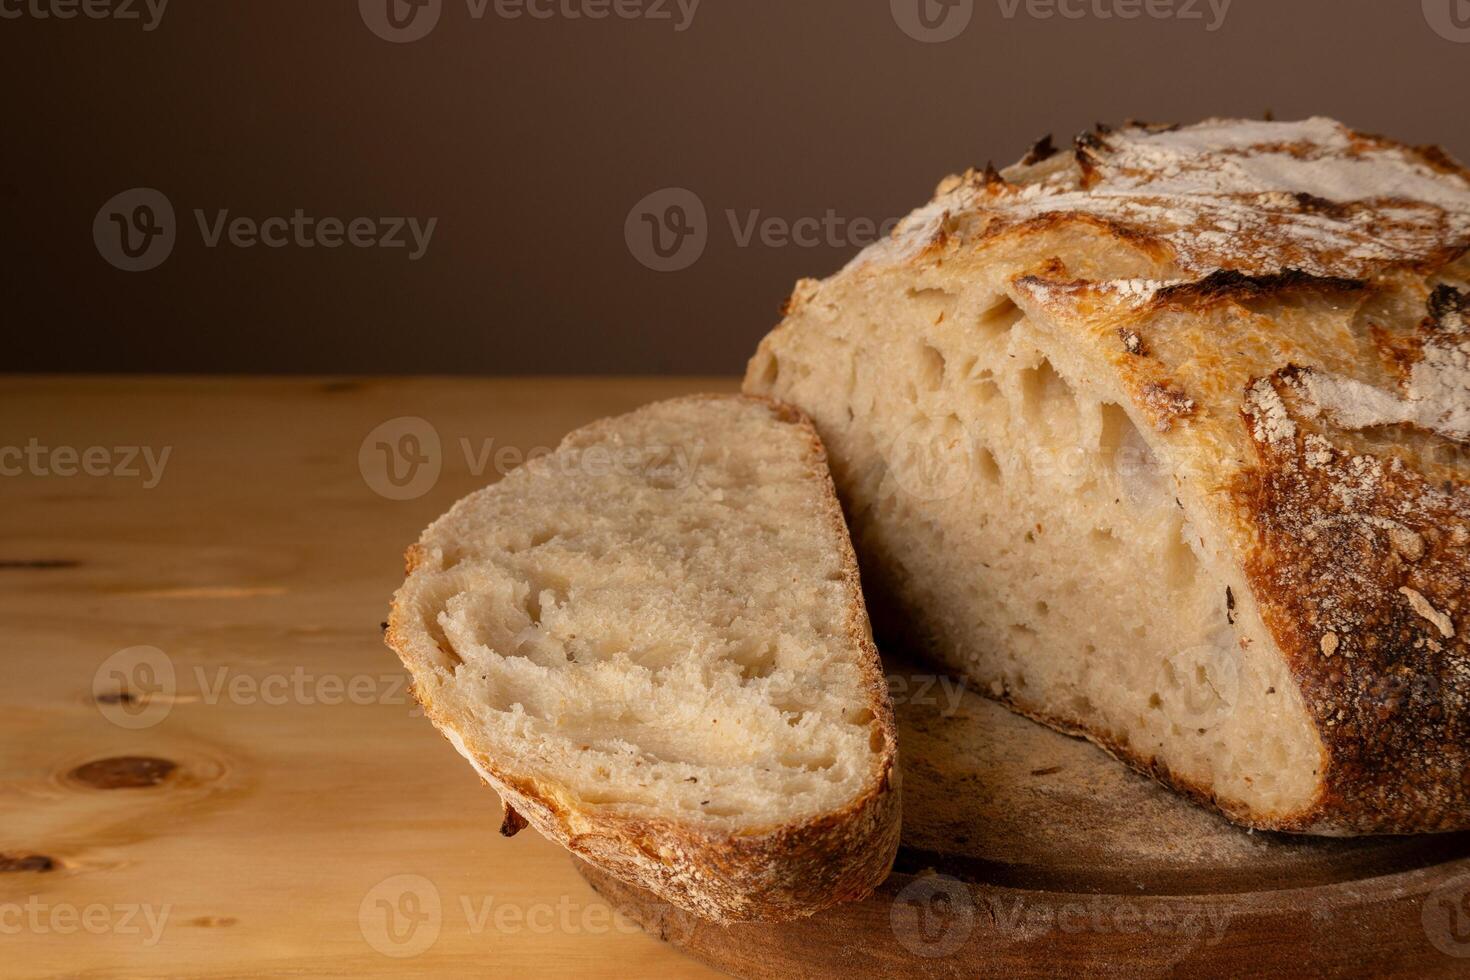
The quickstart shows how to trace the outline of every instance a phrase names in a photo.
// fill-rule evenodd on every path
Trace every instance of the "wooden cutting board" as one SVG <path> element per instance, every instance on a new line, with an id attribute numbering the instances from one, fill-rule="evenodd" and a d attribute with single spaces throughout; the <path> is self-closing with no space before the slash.
<path id="1" fill-rule="evenodd" d="M 1470 835 L 1335 840 L 1243 831 L 1125 768 L 1094 746 L 1026 720 L 914 662 L 884 655 L 898 716 L 904 804 L 902 844 L 893 874 L 873 897 L 794 924 L 720 927 L 702 923 L 577 860 L 578 869 L 608 900 L 631 909 L 651 931 L 700 960 L 738 977 L 971 977 L 1470 976 Z"/>
<path id="2" fill-rule="evenodd" d="M 1244 833 L 1164 793 L 1083 743 L 1052 734 L 907 663 L 890 662 L 902 725 L 906 841 L 896 873 L 875 898 L 793 926 L 718 928 L 670 912 L 613 882 L 595 880 L 609 903 L 578 877 L 563 851 L 531 833 L 501 840 L 499 803 L 408 702 L 397 661 L 382 647 L 378 630 L 406 543 L 453 501 L 585 421 L 692 390 L 732 390 L 730 379 L 480 381 L 436 379 L 398 381 L 0 378 L 0 928 L 0 976 L 367 976 L 708 977 L 714 967 L 743 976 L 918 975 L 1466 975 L 1470 962 L 1466 837 L 1363 841 L 1294 840 Z M 384 453 L 422 462 L 388 477 Z M 29 461 L 4 450 L 35 445 Z"/>

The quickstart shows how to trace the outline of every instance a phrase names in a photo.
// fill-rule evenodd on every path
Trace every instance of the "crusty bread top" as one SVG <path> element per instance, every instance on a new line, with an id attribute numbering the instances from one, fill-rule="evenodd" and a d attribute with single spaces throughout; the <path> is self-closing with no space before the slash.
<path id="1" fill-rule="evenodd" d="M 937 235 L 958 233 L 971 240 L 1020 228 L 1036 229 L 1058 221 L 1091 221 L 1156 252 L 1176 276 L 1194 279 L 1222 270 L 1265 276 L 1291 269 L 1321 277 L 1367 278 L 1398 266 L 1442 265 L 1470 246 L 1470 173 L 1437 148 L 1410 146 L 1353 131 L 1331 119 L 1315 118 L 1291 123 L 1214 119 L 1186 127 L 1133 124 L 1117 129 L 1101 126 L 1076 138 L 1070 153 L 1052 149 L 1049 138 L 1003 175 L 991 168 L 945 179 L 931 204 L 905 219 L 892 239 L 860 255 L 860 265 L 903 257 L 930 244 Z"/>
<path id="2" fill-rule="evenodd" d="M 985 295 L 1006 296 L 1116 379 L 1133 414 L 1149 424 L 1181 489 L 1244 570 L 1256 605 L 1291 668 L 1324 741 L 1324 791 L 1316 806 L 1286 822 L 1292 829 L 1351 833 L 1437 830 L 1470 826 L 1470 578 L 1470 176 L 1442 151 L 1360 134 L 1328 119 L 1291 123 L 1214 120 L 1187 127 L 1130 126 L 1084 133 L 1067 154 L 1041 144 L 1019 166 L 948 178 L 934 199 L 830 281 L 798 283 L 789 311 L 838 306 L 837 291 L 900 275 L 915 293 L 970 283 Z"/>

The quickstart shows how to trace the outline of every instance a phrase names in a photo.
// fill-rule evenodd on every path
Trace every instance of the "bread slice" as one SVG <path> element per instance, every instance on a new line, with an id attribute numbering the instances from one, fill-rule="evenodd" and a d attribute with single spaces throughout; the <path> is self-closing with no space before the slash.
<path id="1" fill-rule="evenodd" d="M 932 201 L 831 280 L 800 282 L 781 323 L 751 360 L 745 390 L 790 400 L 812 415 L 830 453 L 881 632 L 886 614 L 932 655 L 1020 712 L 1093 742 L 1248 826 L 1331 835 L 1441 831 L 1470 827 L 1470 302 L 1470 175 L 1441 152 L 1356 133 L 1328 119 L 1289 123 L 1214 120 L 1190 127 L 1099 127 L 1060 152 L 1044 139 L 1019 166 L 948 178 Z"/>
<path id="2" fill-rule="evenodd" d="M 870 632 L 855 561 L 820 442 L 805 415 L 769 400 L 740 396 L 699 396 L 660 403 L 572 432 L 555 454 L 537 459 L 454 506 L 408 553 L 408 578 L 394 599 L 386 639 L 412 673 L 416 693 L 434 723 L 502 797 L 509 833 L 523 820 L 581 857 L 696 914 L 718 921 L 786 920 L 866 895 L 887 876 L 898 844 L 899 816 L 893 710 Z"/>

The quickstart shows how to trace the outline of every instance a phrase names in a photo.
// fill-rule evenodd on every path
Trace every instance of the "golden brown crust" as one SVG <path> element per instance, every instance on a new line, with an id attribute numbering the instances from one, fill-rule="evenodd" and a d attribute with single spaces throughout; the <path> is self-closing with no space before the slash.
<path id="1" fill-rule="evenodd" d="M 899 801 L 886 785 L 841 811 L 799 824 L 779 827 L 758 835 L 713 835 L 673 821 L 634 819 L 591 811 L 571 813 L 534 782 L 501 775 L 485 756 L 472 759 L 490 785 L 544 835 L 623 880 L 648 889 L 682 909 L 717 922 L 784 921 L 807 916 L 839 902 L 862 900 L 888 875 L 898 845 Z"/>
<path id="2" fill-rule="evenodd" d="M 871 634 L 854 555 L 829 475 L 824 490 L 827 518 L 834 539 L 843 543 L 842 572 L 848 593 L 846 635 L 858 651 L 868 702 L 883 747 L 877 775 L 867 792 L 840 811 L 798 823 L 745 834 L 716 833 L 674 821 L 639 819 L 603 808 L 577 806 L 554 786 L 540 781 L 532 774 L 506 771 L 483 749 L 474 725 L 433 694 L 438 684 L 434 668 L 410 637 L 414 611 L 395 598 L 384 639 L 414 675 L 416 693 L 430 720 L 504 800 L 507 827 L 525 823 L 582 857 L 626 881 L 651 890 L 678 907 L 717 922 L 778 921 L 807 916 L 839 902 L 863 899 L 886 878 L 899 845 L 900 807 L 896 729 L 886 681 Z M 693 395 L 686 400 L 736 398 L 764 406 L 780 422 L 801 427 L 814 472 L 827 474 L 827 456 L 813 424 L 799 409 L 773 399 L 748 395 Z M 409 547 L 406 562 L 410 574 L 426 562 L 426 552 L 417 544 Z M 612 421 L 605 419 L 568 436 L 570 441 Z"/>
<path id="3" fill-rule="evenodd" d="M 1453 478 L 1434 485 L 1400 459 L 1345 452 L 1311 424 L 1310 413 L 1294 406 L 1305 397 L 1298 370 L 1285 369 L 1269 380 L 1254 382 L 1243 415 L 1256 449 L 1256 464 L 1236 478 L 1230 494 L 1258 535 L 1244 566 L 1266 623 L 1286 659 L 1327 750 L 1325 784 L 1314 809 L 1284 821 L 1280 829 L 1362 833 L 1451 830 L 1465 826 L 1470 809 L 1470 537 L 1470 483 Z M 1283 411 L 1289 425 L 1265 416 Z"/>

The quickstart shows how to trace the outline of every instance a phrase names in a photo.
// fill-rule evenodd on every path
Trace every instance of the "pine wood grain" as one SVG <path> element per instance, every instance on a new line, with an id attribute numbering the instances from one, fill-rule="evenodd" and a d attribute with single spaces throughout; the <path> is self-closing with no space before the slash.
<path id="1" fill-rule="evenodd" d="M 7 976 L 394 976 L 695 977 L 713 974 L 618 916 L 575 873 L 564 852 L 532 833 L 501 839 L 499 802 L 410 705 L 399 666 L 378 635 L 389 595 L 401 579 L 401 551 L 449 503 L 495 477 L 470 472 L 487 439 L 494 450 L 549 447 L 576 425 L 661 397 L 736 386 L 731 380 L 395 381 L 0 379 L 0 447 L 150 447 L 171 450 L 155 487 L 142 476 L 65 474 L 67 457 L 0 478 L 0 701 L 0 974 Z M 387 500 L 370 487 L 358 465 L 363 439 L 380 424 L 405 415 L 427 419 L 441 435 L 443 471 L 433 488 L 413 500 Z M 176 679 L 169 697 L 145 658 L 100 670 L 118 651 L 143 645 L 161 650 Z M 394 937 L 384 908 L 396 910 Z"/>

